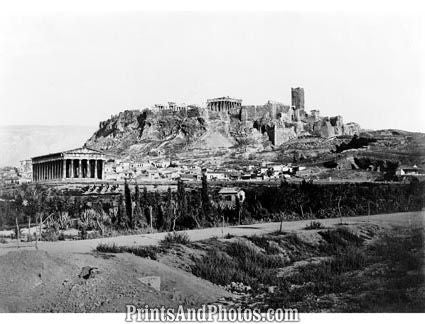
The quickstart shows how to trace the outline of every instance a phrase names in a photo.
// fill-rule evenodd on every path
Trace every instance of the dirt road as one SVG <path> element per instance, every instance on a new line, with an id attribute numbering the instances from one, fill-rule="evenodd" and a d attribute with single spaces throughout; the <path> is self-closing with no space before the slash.
<path id="1" fill-rule="evenodd" d="M 150 234 L 132 235 L 86 240 L 47 242 L 39 242 L 39 249 L 51 253 L 60 252 L 77 253 L 87 253 L 96 248 L 99 243 L 114 243 L 118 245 L 156 245 L 164 238 L 167 233 L 154 233 Z M 236 236 L 251 235 L 267 233 L 273 232 L 279 230 L 280 226 L 278 222 L 256 224 L 202 229 L 186 231 L 192 241 L 202 240 L 214 237 L 220 237 L 229 234 Z M 365 222 L 372 221 L 377 224 L 396 226 L 425 226 L 425 211 L 420 212 L 412 212 L 351 217 L 344 217 L 342 222 L 346 223 Z M 299 221 L 283 222 L 282 227 L 283 231 L 290 231 L 303 229 L 312 220 L 303 220 Z M 17 250 L 16 242 L 0 245 L 0 256 L 12 251 Z M 340 222 L 340 218 L 335 218 L 331 219 L 323 219 L 319 220 L 323 225 L 328 226 L 336 224 Z M 19 250 L 27 249 L 34 250 L 34 243 L 21 243 Z"/>

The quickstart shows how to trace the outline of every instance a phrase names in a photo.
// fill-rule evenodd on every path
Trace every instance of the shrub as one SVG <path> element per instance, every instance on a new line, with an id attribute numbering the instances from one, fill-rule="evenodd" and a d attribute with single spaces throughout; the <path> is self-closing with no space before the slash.
<path id="1" fill-rule="evenodd" d="M 41 236 L 43 240 L 48 241 L 57 241 L 59 237 L 58 233 L 52 229 L 50 229 L 42 233 L 42 235 Z"/>
<path id="2" fill-rule="evenodd" d="M 331 273 L 338 274 L 354 270 L 358 270 L 366 266 L 367 260 L 366 256 L 361 249 L 357 247 L 350 246 L 345 249 L 339 250 L 334 257 L 330 262 L 330 269 Z"/>
<path id="3" fill-rule="evenodd" d="M 225 249 L 225 251 L 221 251 L 216 248 L 209 250 L 206 255 L 200 258 L 196 258 L 192 267 L 192 271 L 194 275 L 199 276 L 214 283 L 222 285 L 226 285 L 232 282 L 239 282 L 256 287 L 261 283 L 266 284 L 272 284 L 275 280 L 276 269 L 285 265 L 286 260 L 279 255 L 267 255 L 257 248 L 242 241 L 238 241 L 229 244 Z"/>
<path id="4" fill-rule="evenodd" d="M 324 227 L 322 223 L 318 221 L 311 221 L 310 224 L 309 224 L 304 228 L 307 230 L 323 229 Z"/>
<path id="5" fill-rule="evenodd" d="M 351 245 L 357 246 L 361 246 L 364 240 L 358 236 L 348 230 L 347 228 L 342 227 L 336 229 L 318 232 L 329 245 L 326 249 L 333 252 L 341 248 L 345 248 Z"/>
<path id="6" fill-rule="evenodd" d="M 114 243 L 112 244 L 100 243 L 96 248 L 96 249 L 98 252 L 107 253 L 122 253 L 122 247 L 118 246 Z"/>
<path id="7" fill-rule="evenodd" d="M 190 239 L 187 233 L 185 232 L 174 232 L 172 233 L 168 233 L 165 237 L 160 243 L 163 244 L 167 245 L 174 244 L 181 244 L 185 245 L 190 243 Z"/>
<path id="8" fill-rule="evenodd" d="M 117 246 L 115 243 L 111 244 L 100 243 L 96 248 L 97 252 L 108 253 L 131 253 L 137 256 L 145 258 L 149 258 L 153 260 L 157 260 L 157 253 L 161 251 L 160 247 L 152 246 Z"/>
<path id="9" fill-rule="evenodd" d="M 237 263 L 230 257 L 226 254 L 220 251 L 216 248 L 212 248 L 214 249 L 209 250 L 206 255 L 201 258 L 194 258 L 194 264 L 192 267 L 192 273 L 196 276 L 203 278 L 217 284 L 222 285 L 226 285 L 234 281 L 241 281 L 242 271 L 238 271 L 237 267 Z M 242 280 L 245 282 L 247 280 Z"/>
<path id="10" fill-rule="evenodd" d="M 9 243 L 8 242 L 5 238 L 1 237 L 0 239 L 0 243 L 3 244 Z"/>

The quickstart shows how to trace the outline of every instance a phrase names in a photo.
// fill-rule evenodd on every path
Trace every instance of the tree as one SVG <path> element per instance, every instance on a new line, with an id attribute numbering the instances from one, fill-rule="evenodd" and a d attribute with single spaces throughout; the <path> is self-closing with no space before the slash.
<path id="1" fill-rule="evenodd" d="M 201 207 L 203 214 L 204 218 L 207 219 L 209 218 L 211 210 L 211 202 L 209 196 L 209 192 L 206 174 L 204 172 L 202 175 L 202 179 L 201 198 Z"/>
<path id="2" fill-rule="evenodd" d="M 187 199 L 185 186 L 183 181 L 182 180 L 178 180 L 177 189 L 177 205 L 178 217 L 182 218 L 186 216 L 187 214 Z"/>
<path id="3" fill-rule="evenodd" d="M 173 229 L 175 225 L 175 217 L 176 211 L 175 204 L 173 200 L 171 188 L 169 187 L 168 189 L 166 201 L 166 211 L 165 216 L 166 214 L 165 220 L 166 220 L 165 224 L 166 224 L 164 229 L 167 230 L 169 230 L 171 226 L 171 222 L 173 219 Z"/>
<path id="4" fill-rule="evenodd" d="M 125 207 L 126 215 L 128 223 L 128 225 L 130 228 L 134 228 L 133 215 L 132 201 L 131 196 L 131 192 L 128 184 L 126 180 L 124 186 L 124 191 Z"/>
<path id="5" fill-rule="evenodd" d="M 136 226 L 139 225 L 145 225 L 145 223 L 143 221 L 142 214 L 143 214 L 142 210 L 141 203 L 140 191 L 138 186 L 136 182 L 135 186 L 134 203 L 134 208 L 133 213 L 134 223 Z"/>
<path id="6" fill-rule="evenodd" d="M 123 196 L 121 195 L 120 194 L 118 201 L 118 206 L 115 221 L 115 225 L 119 228 L 125 228 L 127 224 L 126 219 Z"/>
<path id="7" fill-rule="evenodd" d="M 157 208 L 156 219 L 155 227 L 159 230 L 163 230 L 165 228 L 166 224 L 166 220 L 164 214 L 163 209 L 161 204 L 159 204 Z"/>

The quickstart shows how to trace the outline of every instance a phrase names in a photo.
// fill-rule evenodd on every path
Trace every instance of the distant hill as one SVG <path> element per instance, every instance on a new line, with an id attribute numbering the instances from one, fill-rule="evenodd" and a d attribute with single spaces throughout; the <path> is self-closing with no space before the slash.
<path id="1" fill-rule="evenodd" d="M 0 126 L 0 167 L 9 166 L 17 166 L 20 160 L 28 159 L 34 156 L 56 152 L 82 146 L 87 139 L 91 136 L 96 129 L 96 125 L 92 127 L 88 126 L 47 126 L 25 125 L 20 125 L 16 126 Z"/>

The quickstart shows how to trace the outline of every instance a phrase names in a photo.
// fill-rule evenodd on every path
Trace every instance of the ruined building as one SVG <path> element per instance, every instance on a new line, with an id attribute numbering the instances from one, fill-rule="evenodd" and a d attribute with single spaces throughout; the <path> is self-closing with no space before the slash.
<path id="1" fill-rule="evenodd" d="M 312 135 L 327 138 L 342 135 L 353 135 L 359 131 L 359 126 L 356 124 L 345 125 L 341 116 L 329 117 L 320 117 L 320 110 L 314 109 L 307 113 L 305 107 L 304 89 L 300 87 L 295 88 L 291 88 L 291 106 L 273 101 L 269 101 L 263 105 L 250 105 L 242 106 L 242 100 L 228 97 L 223 97 L 207 100 L 207 110 L 232 115 L 232 117 L 238 116 L 241 123 L 246 127 L 251 127 L 256 129 L 262 134 L 266 133 L 273 145 L 278 146 L 287 141 L 293 138 L 304 135 Z"/>
<path id="2" fill-rule="evenodd" d="M 184 111 L 187 109 L 187 105 L 185 104 L 177 104 L 174 102 L 169 102 L 166 104 L 155 104 L 154 106 L 154 110 L 161 111 L 175 111 L 173 112 L 180 111 Z"/>
<path id="3" fill-rule="evenodd" d="M 218 98 L 210 99 L 207 100 L 207 109 L 217 112 L 225 112 L 230 113 L 236 109 L 238 110 L 240 109 L 242 105 L 242 101 L 241 99 L 237 99 L 231 98 L 228 96 L 226 97 L 222 97 Z"/>

